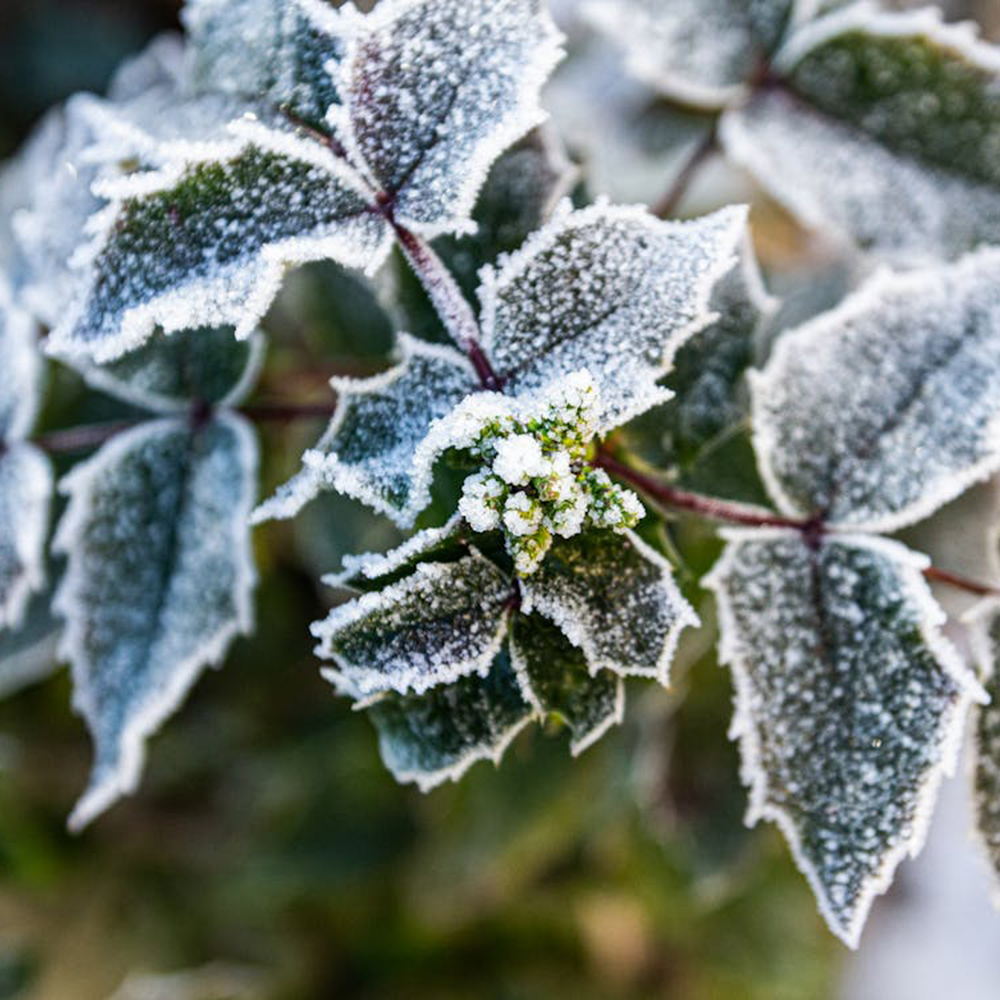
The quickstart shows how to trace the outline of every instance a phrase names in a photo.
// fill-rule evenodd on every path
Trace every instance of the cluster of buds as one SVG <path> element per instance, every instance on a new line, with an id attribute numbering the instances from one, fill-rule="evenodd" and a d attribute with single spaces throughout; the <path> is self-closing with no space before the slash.
<path id="1" fill-rule="evenodd" d="M 586 370 L 570 375 L 542 393 L 507 406 L 501 414 L 492 413 L 465 436 L 462 446 L 483 462 L 483 469 L 466 480 L 458 510 L 475 532 L 502 530 L 518 575 L 528 576 L 538 568 L 556 536 L 570 538 L 589 526 L 623 531 L 636 525 L 645 512 L 636 494 L 613 483 L 604 471 L 593 467 L 589 462 L 599 414 L 599 391 Z"/>

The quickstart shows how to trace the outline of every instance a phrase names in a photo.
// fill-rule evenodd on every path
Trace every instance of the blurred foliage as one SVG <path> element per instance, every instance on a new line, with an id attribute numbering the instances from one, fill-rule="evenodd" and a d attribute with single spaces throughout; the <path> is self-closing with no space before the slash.
<path id="1" fill-rule="evenodd" d="M 322 1000 L 347 997 L 368 1000 L 654 1000 L 821 1000 L 832 996 L 841 949 L 824 930 L 807 888 L 774 829 L 745 830 L 736 750 L 726 737 L 732 702 L 728 676 L 715 662 L 712 629 L 686 636 L 672 691 L 630 685 L 628 723 L 574 762 L 566 740 L 523 733 L 499 770 L 479 764 L 463 782 L 426 796 L 396 785 L 380 763 L 370 723 L 332 695 L 312 655 L 308 624 L 323 613 L 325 597 L 312 582 L 348 552 L 387 547 L 399 538 L 389 524 L 349 500 L 333 497 L 317 502 L 295 523 L 272 525 L 256 534 L 261 576 L 257 637 L 239 644 L 223 670 L 207 675 L 173 723 L 153 742 L 143 788 L 79 839 L 65 834 L 64 818 L 86 779 L 91 745 L 72 710 L 65 673 L 0 703 L 0 1000 Z M 176 20 L 175 0 L 3 0 L 0 10 L 0 152 L 10 152 L 43 110 L 72 91 L 102 88 L 117 61 Z M 387 365 L 392 328 L 372 288 L 321 264 L 295 274 L 265 324 L 273 337 L 259 398 L 325 402 L 330 373 L 368 374 Z M 61 368 L 53 374 L 43 428 L 117 419 L 130 413 Z M 697 579 L 718 554 L 718 542 L 704 525 L 683 519 L 646 532 Z M 263 494 L 294 471 L 295 457 L 317 437 L 317 425 L 266 428 Z M 710 460 L 733 476 L 730 495 L 753 499 L 760 493 L 744 435 L 738 435 Z M 482 248 L 450 247 L 468 285 Z M 788 253 L 779 223 L 770 230 L 772 263 Z M 689 585 L 689 595 L 710 625 L 711 605 Z M 416 295 L 407 319 L 418 326 L 426 307 Z"/>

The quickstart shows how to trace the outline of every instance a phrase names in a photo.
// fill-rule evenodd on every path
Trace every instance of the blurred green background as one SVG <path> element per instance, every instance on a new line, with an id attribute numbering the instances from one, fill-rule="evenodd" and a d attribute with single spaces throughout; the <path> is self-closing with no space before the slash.
<path id="1" fill-rule="evenodd" d="M 65 673 L 0 702 L 0 1000 L 317 1000 L 346 997 L 376 1000 L 652 1000 L 817 1000 L 833 997 L 843 953 L 818 919 L 810 893 L 773 829 L 745 831 L 736 750 L 726 737 L 731 709 L 730 681 L 711 653 L 711 630 L 688 636 L 671 693 L 636 683 L 629 691 L 628 723 L 574 763 L 564 735 L 528 731 L 517 740 L 501 771 L 480 763 L 462 783 L 425 796 L 397 785 L 381 766 L 370 723 L 332 695 L 311 654 L 308 623 L 323 614 L 325 598 L 314 582 L 342 553 L 391 544 L 393 531 L 349 501 L 329 499 L 298 521 L 257 532 L 261 577 L 256 638 L 239 643 L 223 670 L 205 676 L 182 711 L 153 742 L 142 789 L 77 839 L 64 833 L 64 819 L 85 782 L 91 748 L 82 723 L 72 712 Z M 45 108 L 80 89 L 102 90 L 118 61 L 177 20 L 173 0 L 0 0 L 0 154 L 10 154 Z M 264 394 L 324 400 L 323 365 L 360 355 L 360 370 L 379 364 L 391 331 L 368 290 L 321 267 L 297 278 L 267 321 L 274 342 Z M 84 397 L 78 381 L 61 372 L 51 380 L 48 422 L 111 418 L 114 408 Z M 319 428 L 306 426 L 265 434 L 265 491 L 284 477 Z M 679 526 L 681 553 L 700 572 L 717 551 L 709 535 L 694 525 Z"/>

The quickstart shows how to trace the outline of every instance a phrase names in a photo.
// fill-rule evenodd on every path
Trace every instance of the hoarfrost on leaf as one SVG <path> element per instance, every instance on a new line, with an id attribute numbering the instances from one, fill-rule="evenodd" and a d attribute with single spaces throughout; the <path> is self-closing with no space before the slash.
<path id="1" fill-rule="evenodd" d="M 775 500 L 787 515 L 820 514 L 830 523 L 867 531 L 890 532 L 925 517 L 1000 466 L 1000 306 L 995 291 L 1000 275 L 1000 251 L 989 248 L 950 266 L 898 276 L 883 273 L 835 310 L 782 337 L 765 371 L 751 374 L 754 431 L 761 471 Z"/>
<path id="2" fill-rule="evenodd" d="M 220 414 L 198 428 L 179 418 L 154 421 L 120 435 L 68 475 L 61 486 L 71 499 L 56 536 L 55 548 L 68 556 L 68 568 L 53 605 L 66 622 L 62 653 L 72 666 L 75 705 L 90 726 L 96 749 L 90 785 L 71 816 L 71 827 L 82 828 L 121 796 L 134 790 L 141 772 L 145 741 L 176 708 L 206 666 L 219 664 L 235 637 L 252 629 L 252 592 L 256 579 L 247 524 L 256 488 L 257 444 L 251 427 L 239 416 Z"/>
<path id="3" fill-rule="evenodd" d="M 793 532 L 738 531 L 729 533 L 729 546 L 707 582 L 719 601 L 722 659 L 732 668 L 737 697 L 732 734 L 740 740 L 743 776 L 750 789 L 749 823 L 765 818 L 778 824 L 789 841 L 798 864 L 816 892 L 822 913 L 833 931 L 854 948 L 873 899 L 886 890 L 900 860 L 919 851 L 941 773 L 952 766 L 969 701 L 980 689 L 940 630 L 945 616 L 934 602 L 921 574 L 928 562 L 895 542 L 858 536 L 830 536 L 811 546 Z"/>
<path id="4" fill-rule="evenodd" d="M 621 723 L 624 713 L 624 681 L 620 676 L 607 670 L 591 674 L 584 652 L 569 641 L 560 629 L 538 614 L 529 616 L 516 614 L 512 624 L 510 638 L 511 659 L 527 699 L 542 714 L 553 714 L 563 719 L 571 734 L 571 750 L 575 757 L 594 744 L 613 726 Z"/>
<path id="5" fill-rule="evenodd" d="M 426 792 L 448 780 L 458 781 L 476 761 L 491 760 L 498 765 L 511 740 L 533 719 L 534 710 L 523 698 L 517 679 L 506 654 L 499 654 L 486 676 L 471 675 L 421 694 L 388 694 L 373 703 L 367 711 L 378 732 L 381 754 L 387 767 L 400 783 L 413 782 Z"/>
<path id="6" fill-rule="evenodd" d="M 643 208 L 619 208 L 601 204 L 578 212 L 560 211 L 548 226 L 533 236 L 521 250 L 482 272 L 481 302 L 484 345 L 497 372 L 509 380 L 513 393 L 535 390 L 566 373 L 587 368 L 599 389 L 603 405 L 597 428 L 603 434 L 668 397 L 655 383 L 667 370 L 681 344 L 712 321 L 709 303 L 715 282 L 733 266 L 747 217 L 743 208 L 729 208 L 690 223 L 659 222 Z"/>
<path id="7" fill-rule="evenodd" d="M 986 672 L 985 689 L 990 698 L 989 704 L 976 707 L 973 783 L 976 831 L 994 875 L 995 885 L 994 896 L 1000 883 L 1000 673 L 997 669 L 997 652 L 1000 648 L 1000 623 L 995 602 L 990 602 L 990 608 L 981 611 L 989 617 L 987 650 L 988 662 L 983 663 Z"/>
<path id="8" fill-rule="evenodd" d="M 476 390 L 475 373 L 465 358 L 453 349 L 426 343 L 404 335 L 400 339 L 402 362 L 384 374 L 370 379 L 335 378 L 331 383 L 339 398 L 337 411 L 324 437 L 305 457 L 305 468 L 255 512 L 255 521 L 291 517 L 323 490 L 333 488 L 365 503 L 394 519 L 402 527 L 409 527 L 429 499 L 434 452 L 423 461 L 416 455 L 435 421 L 448 415 L 463 399 Z"/>
<path id="9" fill-rule="evenodd" d="M 616 534 L 609 531 L 588 531 L 569 540 L 557 540 L 535 574 L 520 581 L 524 613 L 535 611 L 556 624 L 572 644 L 584 652 L 589 670 L 595 675 L 605 670 L 619 675 L 652 677 L 668 685 L 671 661 L 682 629 L 698 624 L 698 618 L 677 589 L 670 564 L 633 533 Z"/>
<path id="10" fill-rule="evenodd" d="M 474 203 L 492 164 L 506 148 L 542 121 L 539 92 L 561 55 L 561 37 L 540 0 L 387 0 L 365 17 L 352 12 L 347 52 L 336 74 L 344 106 L 331 109 L 331 122 L 351 158 L 377 191 L 383 192 L 392 202 L 395 219 L 427 236 L 470 230 Z"/>
<path id="11" fill-rule="evenodd" d="M 452 563 L 421 563 L 413 574 L 379 592 L 366 594 L 333 610 L 326 620 L 313 624 L 313 633 L 320 642 L 317 655 L 337 662 L 336 674 L 347 688 L 361 698 L 390 691 L 420 694 L 430 689 L 475 674 L 485 677 L 502 645 L 514 590 L 512 581 L 473 548 L 470 554 Z"/>

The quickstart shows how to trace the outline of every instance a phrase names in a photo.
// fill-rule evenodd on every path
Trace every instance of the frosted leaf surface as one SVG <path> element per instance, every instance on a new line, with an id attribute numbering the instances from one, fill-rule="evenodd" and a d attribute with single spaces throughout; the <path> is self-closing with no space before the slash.
<path id="1" fill-rule="evenodd" d="M 193 87 L 205 91 L 221 91 L 289 110 L 290 114 L 314 127 L 323 127 L 328 108 L 339 100 L 328 64 L 342 58 L 344 45 L 337 12 L 323 0 L 302 3 L 297 0 L 189 0 L 182 14 L 191 40 L 193 56 Z"/>
<path id="2" fill-rule="evenodd" d="M 572 753 L 577 755 L 599 740 L 608 729 L 622 721 L 624 710 L 624 683 L 621 677 L 607 670 L 591 675 L 584 652 L 569 642 L 558 628 L 539 615 L 516 615 L 512 624 L 510 640 L 511 658 L 527 698 L 542 713 L 555 715 L 563 720 L 570 731 Z"/>
<path id="3" fill-rule="evenodd" d="M 125 401 L 148 410 L 163 412 L 190 411 L 192 404 L 235 405 L 246 396 L 255 383 L 263 357 L 264 345 L 263 336 L 258 333 L 248 340 L 234 340 L 231 328 L 186 329 L 169 336 L 158 334 L 139 348 L 106 365 L 77 364 L 87 381 L 95 387 Z"/>
<path id="4" fill-rule="evenodd" d="M 977 708 L 975 731 L 973 783 L 977 834 L 996 877 L 1000 879 L 1000 672 L 996 668 L 996 654 L 1000 646 L 1000 618 L 994 618 L 990 631 L 990 653 L 989 674 L 985 682 L 985 688 L 991 699 L 990 703 Z"/>
<path id="5" fill-rule="evenodd" d="M 820 20 L 797 33 L 777 57 L 775 66 L 786 92 L 761 93 L 745 109 L 732 112 L 723 123 L 722 139 L 733 159 L 747 167 L 783 203 L 813 227 L 831 227 L 866 246 L 904 258 L 956 256 L 982 242 L 997 242 L 1000 228 L 1000 49 L 977 40 L 968 25 L 941 25 L 940 14 L 931 8 L 907 13 L 880 12 L 868 4 L 858 4 Z"/>
<path id="6" fill-rule="evenodd" d="M 31 594 L 41 589 L 45 581 L 44 553 L 48 534 L 50 502 L 53 490 L 53 476 L 48 458 L 32 445 L 21 443 L 6 444 L 0 441 L 0 631 L 20 625 Z"/>
<path id="7" fill-rule="evenodd" d="M 463 356 L 449 348 L 431 345 L 405 336 L 401 338 L 402 363 L 382 375 L 369 379 L 335 378 L 332 383 L 339 396 L 338 409 L 326 433 L 316 447 L 305 455 L 305 469 L 255 512 L 255 521 L 291 517 L 324 489 L 333 489 L 358 499 L 407 528 L 429 500 L 433 455 L 419 463 L 417 452 L 435 420 L 447 416 L 476 386 L 475 374 Z"/>
<path id="8" fill-rule="evenodd" d="M 98 240 L 83 302 L 51 335 L 55 351 L 86 354 L 105 362 L 144 342 L 158 325 L 168 333 L 194 327 L 235 325 L 237 336 L 247 337 L 272 302 L 287 267 L 311 260 L 329 258 L 351 267 L 377 266 L 389 249 L 387 222 L 368 210 L 367 198 L 343 163 L 316 144 L 255 128 L 254 141 L 223 157 L 177 164 L 158 173 L 119 181 L 106 192 L 116 198 L 105 214 L 107 229 Z"/>
<path id="9" fill-rule="evenodd" d="M 453 563 L 422 563 L 413 574 L 379 592 L 366 594 L 332 611 L 328 618 L 313 625 L 313 633 L 320 642 L 316 652 L 323 658 L 334 660 L 345 685 L 362 697 L 389 691 L 418 694 L 473 674 L 486 675 L 503 642 L 514 584 L 474 549 L 471 554 Z"/>
<path id="10" fill-rule="evenodd" d="M 60 666 L 57 653 L 60 628 L 50 609 L 50 594 L 43 591 L 30 600 L 22 621 L 15 630 L 0 630 L 0 698 L 6 698 L 31 685 L 42 681 L 56 672 Z"/>
<path id="11" fill-rule="evenodd" d="M 7 442 L 23 439 L 31 431 L 40 402 L 42 363 L 35 324 L 12 300 L 11 291 L 0 273 L 0 366 L 0 449 Z"/>
<path id="12" fill-rule="evenodd" d="M 89 787 L 70 818 L 74 829 L 86 825 L 122 795 L 134 791 L 141 773 L 145 741 L 178 706 L 205 667 L 220 664 L 234 638 L 252 630 L 252 592 L 256 579 L 247 524 L 256 489 L 257 445 L 250 425 L 236 416 L 219 416 L 194 432 L 187 420 L 169 419 L 148 423 L 118 436 L 67 476 L 62 485 L 70 499 L 54 545 L 69 557 L 68 568 L 55 600 L 55 609 L 67 621 L 62 653 L 72 664 L 75 706 L 85 718 L 95 741 L 95 758 Z"/>
<path id="13" fill-rule="evenodd" d="M 570 371 L 588 369 L 599 388 L 604 407 L 599 423 L 602 431 L 610 430 L 665 398 L 654 382 L 667 370 L 679 346 L 711 321 L 709 302 L 714 283 L 731 268 L 746 224 L 743 208 L 726 209 L 696 221 L 682 223 L 657 221 L 645 209 L 598 206 L 575 212 L 561 211 L 550 225 L 531 238 L 520 251 L 502 260 L 496 269 L 484 268 L 481 290 L 483 337 L 495 369 L 508 379 L 515 394 L 543 386 Z"/>
<path id="14" fill-rule="evenodd" d="M 366 16 L 353 15 L 348 49 L 338 75 L 344 106 L 330 116 L 348 153 L 376 188 L 392 196 L 396 218 L 427 236 L 468 230 L 476 197 L 493 163 L 503 150 L 543 120 L 539 99 L 540 90 L 561 55 L 560 36 L 540 0 L 387 0 Z"/>
<path id="15" fill-rule="evenodd" d="M 400 695 L 393 692 L 375 702 L 367 711 L 378 732 L 380 749 L 385 764 L 398 781 L 416 783 L 424 793 L 448 780 L 458 780 L 476 761 L 491 760 L 498 765 L 511 740 L 533 719 L 533 709 L 523 698 L 515 674 L 506 655 L 499 655 L 486 676 L 465 676 L 454 683 L 419 694 Z"/>
<path id="16" fill-rule="evenodd" d="M 941 773 L 953 765 L 969 699 L 977 685 L 941 632 L 945 616 L 933 601 L 921 575 L 927 561 L 894 542 L 857 536 L 828 537 L 813 549 L 792 533 L 733 532 L 723 558 L 708 580 L 719 600 L 722 659 L 732 668 L 737 697 L 732 735 L 740 740 L 743 779 L 750 788 L 749 823 L 764 819 L 777 823 L 790 842 L 797 863 L 818 896 L 821 912 L 834 932 L 854 948 L 874 897 L 885 891 L 900 860 L 919 851 Z"/>
<path id="17" fill-rule="evenodd" d="M 786 513 L 821 513 L 828 521 L 868 531 L 889 532 L 925 517 L 1000 466 L 1000 304 L 995 293 L 1000 274 L 1000 250 L 983 250 L 955 265 L 899 276 L 882 274 L 839 308 L 782 337 L 766 370 L 752 375 L 754 432 L 761 471 L 772 495 Z"/>
<path id="18" fill-rule="evenodd" d="M 739 95 L 743 85 L 780 40 L 792 16 L 793 0 L 593 0 L 585 6 L 591 20 L 626 50 L 630 72 L 673 100 L 701 107 L 720 108 Z"/>
<path id="19" fill-rule="evenodd" d="M 568 540 L 558 540 L 534 575 L 520 581 L 525 614 L 534 610 L 557 625 L 574 645 L 583 650 L 591 673 L 607 670 L 623 676 L 646 676 L 668 683 L 671 660 L 681 631 L 699 621 L 675 585 L 669 563 L 632 533 L 590 531 Z"/>

